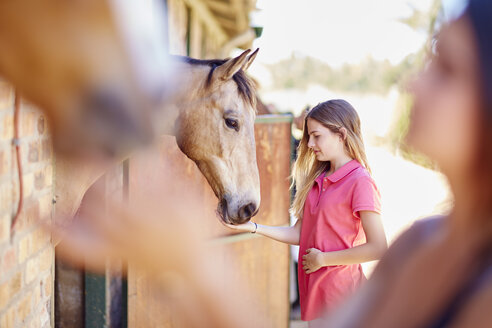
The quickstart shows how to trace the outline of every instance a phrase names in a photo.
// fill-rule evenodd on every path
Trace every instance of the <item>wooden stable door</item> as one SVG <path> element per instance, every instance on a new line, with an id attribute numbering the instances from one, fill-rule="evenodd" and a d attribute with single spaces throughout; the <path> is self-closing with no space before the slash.
<path id="1" fill-rule="evenodd" d="M 166 170 L 175 179 L 161 182 L 171 184 L 185 184 L 187 188 L 197 188 L 204 197 L 200 200 L 204 216 L 198 219 L 205 229 L 216 236 L 216 250 L 210 255 L 219 258 L 219 264 L 225 267 L 234 259 L 237 269 L 229 279 L 238 283 L 246 283 L 253 292 L 250 301 L 258 305 L 270 315 L 270 321 L 274 327 L 288 327 L 289 321 L 289 246 L 253 234 L 247 233 L 234 234 L 219 223 L 215 213 L 217 201 L 205 179 L 201 174 L 194 163 L 181 153 L 172 137 L 164 137 L 160 143 L 157 153 L 132 159 L 129 164 L 129 186 L 130 202 L 133 193 L 144 193 L 149 181 L 155 182 L 155 172 Z M 262 224 L 275 225 L 289 225 L 289 207 L 290 201 L 289 180 L 291 157 L 291 116 L 283 115 L 269 115 L 257 117 L 255 129 L 257 156 L 261 185 L 261 208 L 254 221 Z M 144 274 L 137 272 L 130 267 L 128 274 L 128 326 L 132 328 L 157 327 L 179 327 L 179 323 L 174 315 L 172 304 L 156 300 L 153 294 L 153 286 Z M 264 327 L 264 323 L 257 318 L 251 317 L 250 327 Z"/>

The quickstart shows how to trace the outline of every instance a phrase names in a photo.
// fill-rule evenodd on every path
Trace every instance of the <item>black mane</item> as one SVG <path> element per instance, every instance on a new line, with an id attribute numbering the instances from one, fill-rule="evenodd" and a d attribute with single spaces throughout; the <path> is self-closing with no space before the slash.
<path id="1" fill-rule="evenodd" d="M 241 68 L 233 77 L 233 81 L 234 80 L 238 87 L 238 92 L 243 99 L 251 104 L 256 109 L 256 93 L 254 83 L 246 74 Z M 209 73 L 207 77 L 207 85 L 210 85 L 212 78 L 213 73 L 215 69 L 223 64 L 229 60 L 227 59 L 212 59 L 204 60 L 183 56 L 172 56 L 179 60 L 192 65 L 199 65 L 208 66 L 211 68 Z"/>

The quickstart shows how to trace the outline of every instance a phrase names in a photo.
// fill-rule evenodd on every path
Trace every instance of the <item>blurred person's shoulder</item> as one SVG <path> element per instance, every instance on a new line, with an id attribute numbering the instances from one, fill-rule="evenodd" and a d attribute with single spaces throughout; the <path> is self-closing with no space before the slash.
<path id="1" fill-rule="evenodd" d="M 492 299 L 492 267 L 489 268 L 484 277 L 485 280 L 478 290 L 472 295 L 469 301 L 465 303 L 462 309 L 461 309 L 453 323 L 453 327 L 492 327 L 492 313 L 491 309 Z"/>
<path id="2" fill-rule="evenodd" d="M 447 216 L 438 215 L 429 217 L 421 219 L 414 222 L 410 228 L 409 227 L 408 233 L 415 238 L 419 238 L 424 239 L 431 237 L 441 229 L 444 223 L 447 219 Z"/>
<path id="3" fill-rule="evenodd" d="M 394 267 L 399 266 L 415 251 L 426 241 L 430 239 L 437 234 L 442 227 L 447 217 L 445 216 L 433 216 L 422 219 L 416 221 L 392 243 L 376 268 L 376 271 L 391 272 Z"/>
<path id="4" fill-rule="evenodd" d="M 408 242 L 421 241 L 430 238 L 440 230 L 447 219 L 447 216 L 441 216 L 437 215 L 417 220 L 404 232 L 397 239 L 394 244 L 396 247 L 397 242 L 403 245 L 399 247 L 406 247 Z"/>

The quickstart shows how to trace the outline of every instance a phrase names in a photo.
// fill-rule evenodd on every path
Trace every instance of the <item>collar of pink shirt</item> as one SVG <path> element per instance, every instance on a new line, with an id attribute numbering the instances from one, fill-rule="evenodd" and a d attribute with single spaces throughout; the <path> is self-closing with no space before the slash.
<path id="1" fill-rule="evenodd" d="M 346 176 L 351 172 L 360 167 L 361 167 L 361 165 L 357 160 L 353 159 L 345 164 L 334 172 L 325 178 L 333 183 L 335 183 L 340 180 Z M 325 176 L 326 171 L 325 173 L 324 171 L 316 180 L 316 181 L 320 186 L 322 181 L 322 180 Z"/>

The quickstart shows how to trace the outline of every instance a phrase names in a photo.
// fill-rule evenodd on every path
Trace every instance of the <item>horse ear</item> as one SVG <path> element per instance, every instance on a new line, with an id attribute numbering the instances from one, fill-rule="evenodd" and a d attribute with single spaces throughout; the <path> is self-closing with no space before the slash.
<path id="1" fill-rule="evenodd" d="M 219 80 L 225 81 L 231 79 L 244 65 L 248 59 L 247 55 L 250 51 L 250 48 L 237 57 L 230 59 L 223 64 L 217 67 L 214 72 L 214 77 Z"/>
<path id="2" fill-rule="evenodd" d="M 258 53 L 259 49 L 258 47 L 252 54 L 247 57 L 247 61 L 245 63 L 242 68 L 243 71 L 246 71 L 250 66 L 255 59 Z"/>

